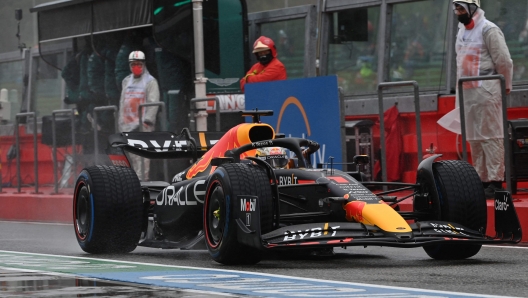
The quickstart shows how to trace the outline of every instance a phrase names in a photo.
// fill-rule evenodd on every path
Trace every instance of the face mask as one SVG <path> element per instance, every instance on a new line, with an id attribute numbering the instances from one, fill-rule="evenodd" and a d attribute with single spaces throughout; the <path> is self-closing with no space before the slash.
<path id="1" fill-rule="evenodd" d="M 131 68 L 133 74 L 137 77 L 142 75 L 143 71 L 143 67 L 138 65 L 133 65 Z"/>
<path id="2" fill-rule="evenodd" d="M 270 54 L 266 54 L 268 55 L 260 56 L 258 58 L 259 62 L 264 65 L 268 65 L 266 64 L 270 63 L 273 58 L 274 57 Z"/>
<path id="3" fill-rule="evenodd" d="M 466 25 L 470 24 L 471 20 L 471 19 L 467 13 L 466 14 L 462 14 L 457 16 L 459 22 L 465 25 Z"/>

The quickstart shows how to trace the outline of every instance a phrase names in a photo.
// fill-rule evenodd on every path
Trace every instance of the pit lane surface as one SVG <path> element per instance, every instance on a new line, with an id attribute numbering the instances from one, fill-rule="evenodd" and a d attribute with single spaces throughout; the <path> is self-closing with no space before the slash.
<path id="1" fill-rule="evenodd" d="M 521 247 L 485 247 L 472 259 L 461 261 L 436 261 L 429 258 L 421 248 L 406 249 L 371 247 L 366 248 L 358 247 L 335 250 L 336 254 L 331 257 L 283 256 L 271 255 L 259 264 L 251 266 L 223 266 L 212 261 L 206 250 L 163 250 L 138 247 L 133 253 L 121 255 L 88 255 L 79 248 L 74 235 L 73 226 L 67 225 L 0 222 L 0 250 L 24 252 L 125 261 L 164 265 L 188 266 L 215 269 L 221 269 L 298 277 L 322 280 L 386 286 L 412 288 L 465 293 L 486 295 L 526 297 L 528 292 L 528 275 L 526 271 L 528 263 L 528 249 Z M 456 295 L 445 295 L 434 296 L 452 297 Z"/>

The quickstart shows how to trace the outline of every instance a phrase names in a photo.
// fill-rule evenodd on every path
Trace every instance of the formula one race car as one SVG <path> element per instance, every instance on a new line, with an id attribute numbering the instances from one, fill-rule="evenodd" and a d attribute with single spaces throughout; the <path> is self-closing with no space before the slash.
<path id="1" fill-rule="evenodd" d="M 99 165 L 83 169 L 77 180 L 74 194 L 73 217 L 75 232 L 80 248 L 89 253 L 121 253 L 133 251 L 138 245 L 156 248 L 189 248 L 204 241 L 213 260 L 225 264 L 253 264 L 259 262 L 266 250 L 286 250 L 362 246 L 420 247 L 433 259 L 462 259 L 471 257 L 478 253 L 482 244 L 517 243 L 521 240 L 522 232 L 511 198 L 507 192 L 498 193 L 495 200 L 496 236 L 486 236 L 487 217 L 486 202 L 481 181 L 472 166 L 465 162 L 456 160 L 437 160 L 440 155 L 432 156 L 422 161 L 418 167 L 416 184 L 391 183 L 391 188 L 399 184 L 399 189 L 374 193 L 371 188 L 380 188 L 381 182 L 362 181 L 362 173 L 341 171 L 331 167 L 311 168 L 309 156 L 319 149 L 319 143 L 301 138 L 287 138 L 275 133 L 271 125 L 260 123 L 260 115 L 271 115 L 273 111 L 243 111 L 242 116 L 253 116 L 253 123 L 244 123 L 234 127 L 222 135 L 216 132 L 190 132 L 185 128 L 180 135 L 169 132 L 132 132 L 112 135 L 107 153 L 113 166 Z M 148 158 L 187 159 L 195 161 L 190 167 L 175 175 L 173 181 L 140 182 L 135 172 L 130 166 L 125 151 Z M 413 197 L 413 212 L 400 212 L 397 203 Z M 290 150 L 291 155 L 279 153 L 258 154 L 273 146 Z M 401 198 L 387 195 L 404 189 L 410 194 Z M 368 162 L 368 157 L 356 156 L 353 161 L 358 164 Z"/>

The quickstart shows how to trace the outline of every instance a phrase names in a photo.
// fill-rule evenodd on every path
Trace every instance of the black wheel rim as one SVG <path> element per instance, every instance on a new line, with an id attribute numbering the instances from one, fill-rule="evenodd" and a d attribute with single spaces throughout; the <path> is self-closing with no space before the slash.
<path id="1" fill-rule="evenodd" d="M 223 188 L 219 185 L 217 185 L 211 195 L 209 201 L 207 213 L 208 221 L 208 229 L 210 241 L 211 246 L 216 247 L 221 243 L 223 237 L 225 217 L 225 202 Z"/>
<path id="2" fill-rule="evenodd" d="M 89 202 L 89 198 L 90 194 L 86 185 L 82 185 L 77 195 L 75 205 L 75 221 L 76 233 L 81 240 L 85 240 L 89 230 L 89 226 L 91 221 L 89 214 L 90 207 Z"/>

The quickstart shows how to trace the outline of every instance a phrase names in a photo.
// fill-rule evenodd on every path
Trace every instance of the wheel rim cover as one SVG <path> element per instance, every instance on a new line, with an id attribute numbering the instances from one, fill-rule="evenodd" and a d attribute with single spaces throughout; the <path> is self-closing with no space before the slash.
<path id="1" fill-rule="evenodd" d="M 223 236 L 225 207 L 224 202 L 223 191 L 221 187 L 217 186 L 213 192 L 211 196 L 209 204 L 207 213 L 209 225 L 208 226 L 209 233 L 211 237 L 211 241 L 216 247 L 221 241 Z"/>
<path id="2" fill-rule="evenodd" d="M 85 239 L 88 233 L 89 221 L 89 192 L 86 185 L 82 185 L 81 189 L 80 189 L 76 199 L 75 214 L 75 224 L 76 232 L 79 238 L 83 240 Z"/>

